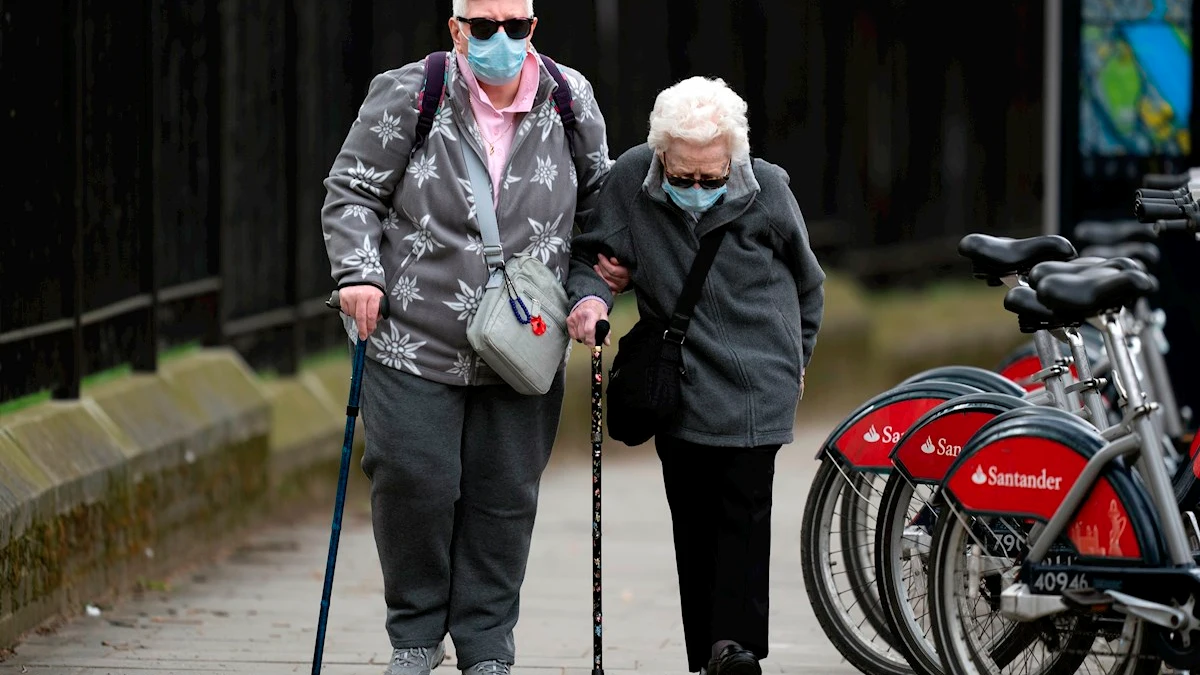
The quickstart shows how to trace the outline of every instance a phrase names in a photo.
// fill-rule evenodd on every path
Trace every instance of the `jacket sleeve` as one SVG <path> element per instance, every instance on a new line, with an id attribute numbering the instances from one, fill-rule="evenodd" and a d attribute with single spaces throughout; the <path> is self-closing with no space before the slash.
<path id="1" fill-rule="evenodd" d="M 579 230 L 586 232 L 589 227 L 588 222 L 595 210 L 600 191 L 604 184 L 613 162 L 610 158 L 604 117 L 596 100 L 592 84 L 574 69 L 564 69 L 564 74 L 570 86 L 576 120 L 574 165 L 577 182 L 577 205 L 575 223 Z"/>
<path id="2" fill-rule="evenodd" d="M 824 309 L 824 293 L 823 284 L 826 276 L 810 246 L 807 228 L 798 204 L 788 185 L 786 173 L 779 169 L 783 181 L 772 217 L 779 239 L 782 258 L 789 262 L 795 282 L 801 317 L 801 339 L 803 355 L 803 366 L 806 368 L 812 356 L 818 332 L 822 324 Z"/>
<path id="3" fill-rule="evenodd" d="M 569 271 L 566 287 L 568 295 L 568 307 L 574 307 L 581 299 L 593 295 L 604 301 L 611 310 L 614 296 L 608 286 L 593 268 L 600 253 L 618 258 L 624 266 L 629 269 L 631 276 L 635 274 L 637 263 L 628 226 L 630 214 L 629 204 L 636 196 L 632 191 L 622 189 L 622 183 L 618 181 L 606 181 L 605 187 L 596 194 L 596 204 L 586 230 L 573 236 Z"/>
<path id="4" fill-rule="evenodd" d="M 376 76 L 324 183 L 327 193 L 321 214 L 322 226 L 332 277 L 339 288 L 353 285 L 372 284 L 387 292 L 380 256 L 380 243 L 384 222 L 389 216 L 392 194 L 407 169 L 417 121 L 417 97 L 424 79 L 424 63 L 418 62 Z"/>

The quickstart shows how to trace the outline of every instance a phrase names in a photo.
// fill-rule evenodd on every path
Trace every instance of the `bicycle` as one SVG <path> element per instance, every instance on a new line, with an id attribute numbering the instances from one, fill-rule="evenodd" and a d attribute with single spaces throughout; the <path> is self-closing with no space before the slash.
<path id="1" fill-rule="evenodd" d="M 1036 404 L 1064 411 L 1071 410 L 1070 394 L 1081 393 L 1085 404 L 1079 419 L 1098 420 L 1097 427 L 1105 428 L 1110 405 L 1099 393 L 1112 385 L 1093 375 L 1087 340 L 1082 332 L 1072 327 L 1056 336 L 1071 346 L 1072 360 L 1079 365 L 1077 380 L 1065 366 L 1070 362 L 1058 358 L 1054 350 L 1055 332 L 1023 320 L 1022 331 L 1035 334 L 1035 351 L 1042 369 L 1031 378 L 1037 383 L 1049 382 L 1047 389 L 1029 387 L 1031 393 L 1021 398 L 1000 394 L 985 394 L 954 399 L 936 407 L 916 422 L 897 444 L 892 454 L 895 469 L 883 492 L 876 535 L 876 574 L 885 616 L 915 672 L 931 675 L 944 672 L 917 607 L 924 594 L 920 584 L 934 518 L 931 511 L 932 491 L 969 438 L 990 419 L 1012 410 Z M 1137 269 L 1141 266 L 1129 259 L 1083 258 L 1069 262 L 1040 264 L 1028 274 L 1009 280 L 1014 287 L 1006 297 L 1005 308 L 1018 313 L 1035 304 L 1034 291 L 1026 285 L 1052 273 L 1067 273 L 1088 269 Z M 990 267 L 985 253 L 963 247 L 978 269 Z M 915 565 L 918 569 L 906 576 L 906 565 Z M 1050 395 L 1035 396 L 1048 390 Z M 908 584 L 917 585 L 914 593 Z"/>
<path id="2" fill-rule="evenodd" d="M 906 675 L 913 672 L 883 613 L 874 577 L 875 516 L 883 486 L 892 468 L 891 450 L 904 433 L 924 414 L 951 399 L 988 392 L 1016 397 L 1027 394 L 1021 386 L 997 373 L 974 367 L 952 366 L 925 370 L 863 404 L 830 433 L 816 457 L 823 462 L 810 488 L 802 529 L 802 554 L 806 588 L 817 619 L 831 641 L 847 661 L 864 672 Z M 1011 241 L 1011 245 L 981 235 L 971 240 L 995 253 L 996 278 L 1026 272 L 1039 262 L 1074 259 L 1075 249 L 1064 237 L 1053 236 Z M 837 574 L 845 574 L 848 589 L 839 592 Z M 1044 400 L 1051 394 L 1028 393 L 1035 400 Z M 835 574 L 835 564 L 845 568 Z"/>
<path id="3" fill-rule="evenodd" d="M 950 672 L 991 672 L 990 665 L 1003 669 L 994 648 L 983 654 L 960 623 L 964 608 L 955 604 L 957 579 L 965 562 L 972 600 L 984 595 L 991 615 L 997 612 L 1011 620 L 1007 654 L 1015 657 L 1037 643 L 1053 628 L 1052 667 L 1071 673 L 1088 656 L 1099 637 L 1124 647 L 1124 653 L 1111 661 L 1109 671 L 1125 673 L 1157 672 L 1159 659 L 1179 669 L 1200 665 L 1190 634 L 1200 626 L 1193 613 L 1194 592 L 1200 581 L 1192 551 L 1200 541 L 1200 530 L 1192 513 L 1185 528 L 1177 489 L 1168 470 L 1153 413 L 1157 407 L 1141 388 L 1122 318 L 1154 289 L 1153 278 L 1133 269 L 1106 273 L 1050 274 L 1035 284 L 1038 306 L 1024 306 L 1024 319 L 1063 329 L 1099 316 L 1126 413 L 1116 433 L 1105 433 L 1045 409 L 1030 408 L 1002 413 L 983 426 L 963 449 L 940 485 L 940 502 L 953 517 L 938 518 L 931 543 L 930 598 L 936 649 Z M 1019 512 L 997 496 L 1015 488 L 1035 491 Z M 1064 620 L 1081 629 L 1061 640 L 1059 626 Z M 1166 209 L 1144 210 L 1139 203 L 1139 219 L 1161 217 Z M 1177 204 L 1178 212 L 1195 222 L 1194 213 Z M 1102 546 L 1099 535 L 1103 526 L 1109 534 Z M 1136 469 L 1126 467 L 1126 459 L 1136 459 Z"/>

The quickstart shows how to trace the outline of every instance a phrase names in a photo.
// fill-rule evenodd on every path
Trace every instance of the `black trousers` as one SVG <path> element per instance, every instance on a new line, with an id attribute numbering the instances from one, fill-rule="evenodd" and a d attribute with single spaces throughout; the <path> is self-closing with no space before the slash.
<path id="1" fill-rule="evenodd" d="M 671 511 L 685 640 L 690 673 L 707 666 L 714 642 L 732 639 L 761 659 L 768 655 L 769 576 L 772 498 L 775 459 L 780 446 L 757 448 L 725 448 L 705 446 L 661 436 L 655 440 L 662 464 L 666 494 Z"/>

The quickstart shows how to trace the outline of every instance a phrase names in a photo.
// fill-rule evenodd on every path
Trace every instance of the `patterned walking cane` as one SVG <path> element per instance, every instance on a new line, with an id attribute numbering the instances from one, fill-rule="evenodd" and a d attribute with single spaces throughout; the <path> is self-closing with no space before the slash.
<path id="1" fill-rule="evenodd" d="M 596 325 L 595 346 L 592 351 L 592 386 L 591 390 L 592 472 L 593 517 L 592 521 L 593 599 L 593 664 L 592 675 L 603 675 L 602 561 L 601 546 L 601 461 L 603 434 L 602 427 L 603 362 L 602 355 L 604 341 L 609 333 L 610 327 L 607 321 L 601 320 Z"/>

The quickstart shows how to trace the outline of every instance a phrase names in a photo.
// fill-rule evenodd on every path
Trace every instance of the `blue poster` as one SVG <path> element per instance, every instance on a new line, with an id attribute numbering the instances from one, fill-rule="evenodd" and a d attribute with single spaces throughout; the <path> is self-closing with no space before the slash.
<path id="1" fill-rule="evenodd" d="M 1192 0 L 1082 0 L 1082 69 L 1080 83 L 1080 154 L 1084 157 L 1183 157 L 1190 153 L 1190 120 L 1192 100 Z"/>

